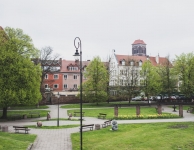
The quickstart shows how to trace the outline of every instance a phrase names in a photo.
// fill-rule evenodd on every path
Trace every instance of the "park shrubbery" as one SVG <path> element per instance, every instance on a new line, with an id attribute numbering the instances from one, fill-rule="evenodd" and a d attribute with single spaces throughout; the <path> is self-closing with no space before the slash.
<path id="1" fill-rule="evenodd" d="M 126 120 L 141 119 L 168 119 L 177 118 L 181 118 L 177 115 L 173 114 L 153 114 L 151 115 L 118 115 L 118 117 L 113 117 L 113 119 L 120 120 Z"/>

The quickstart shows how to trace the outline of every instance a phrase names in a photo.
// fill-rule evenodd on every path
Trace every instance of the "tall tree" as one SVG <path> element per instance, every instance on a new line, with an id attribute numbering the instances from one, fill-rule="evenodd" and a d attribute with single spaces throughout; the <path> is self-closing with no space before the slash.
<path id="1" fill-rule="evenodd" d="M 33 59 L 34 63 L 37 65 L 41 65 L 42 72 L 41 77 L 40 90 L 42 97 L 42 99 L 44 99 L 46 95 L 45 94 L 45 90 L 44 83 L 46 74 L 53 74 L 61 70 L 59 68 L 58 70 L 60 64 L 59 60 L 57 60 L 59 56 L 58 54 L 53 55 L 53 49 L 49 46 L 45 46 L 47 47 L 44 47 L 40 50 L 39 57 L 35 59 Z M 54 80 L 49 80 L 49 87 L 50 89 L 53 85 Z M 49 92 L 51 92 L 50 90 Z"/>
<path id="2" fill-rule="evenodd" d="M 160 76 L 161 81 L 160 79 L 160 81 L 162 85 L 162 89 L 161 91 L 162 93 L 166 93 L 168 96 L 169 98 L 171 94 L 173 92 L 175 92 L 175 90 L 177 87 L 176 88 L 177 83 L 177 79 L 175 74 L 174 73 L 173 67 L 171 62 L 170 61 L 169 56 L 167 56 L 165 61 L 158 66 L 158 72 Z"/>
<path id="3" fill-rule="evenodd" d="M 107 99 L 107 94 L 106 89 L 107 91 L 107 86 L 108 76 L 107 69 L 104 64 L 99 57 L 95 57 L 87 67 L 85 73 L 84 71 L 84 75 L 87 79 L 87 81 L 83 83 L 83 91 L 84 99 L 90 101 L 88 102 L 93 102 L 97 104 L 100 102 L 106 101 Z"/>
<path id="4" fill-rule="evenodd" d="M 28 35 L 24 34 L 21 29 L 14 29 L 6 26 L 5 30 L 1 30 L 0 33 L 0 73 L 1 71 L 0 78 L 0 105 L 3 109 L 3 114 L 1 118 L 7 118 L 7 107 L 22 104 L 36 104 L 41 98 L 40 91 L 39 93 L 40 81 L 41 71 L 39 65 L 35 65 L 31 60 L 32 57 L 38 56 L 38 50 L 34 46 L 31 39 Z"/>
<path id="5" fill-rule="evenodd" d="M 157 72 L 157 68 L 151 64 L 152 63 L 148 60 L 143 63 L 142 68 L 140 72 L 141 76 L 140 80 L 140 84 L 142 88 L 142 89 L 144 92 L 146 97 L 149 98 L 149 96 L 157 94 L 161 91 L 161 86 L 159 74 Z"/>
<path id="6" fill-rule="evenodd" d="M 192 96 L 194 92 L 193 93 L 194 89 L 194 70 L 193 72 L 194 68 L 194 54 L 192 53 L 184 54 L 184 53 L 179 56 L 176 56 L 175 63 L 175 67 L 174 67 L 176 71 L 176 73 L 179 77 L 179 79 L 180 89 L 183 94 L 185 94 L 186 97 L 191 98 L 191 96 Z"/>

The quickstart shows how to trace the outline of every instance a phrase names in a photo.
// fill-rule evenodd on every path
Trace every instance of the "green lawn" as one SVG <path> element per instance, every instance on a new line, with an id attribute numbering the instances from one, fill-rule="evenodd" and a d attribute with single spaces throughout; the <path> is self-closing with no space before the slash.
<path id="1" fill-rule="evenodd" d="M 92 108 L 107 107 L 112 107 L 117 104 L 119 105 L 122 104 L 128 104 L 130 103 L 127 101 L 122 101 L 120 102 L 112 102 L 108 103 L 106 102 L 102 102 L 97 105 L 96 103 L 83 103 L 82 106 L 84 108 Z M 62 106 L 60 107 L 62 108 L 80 108 L 80 104 L 67 104 Z M 136 101 L 138 102 L 131 102 L 130 104 L 138 104 L 143 102 L 138 101 L 140 102 Z"/>
<path id="2" fill-rule="evenodd" d="M 81 125 L 60 125 L 59 127 L 57 126 L 45 126 L 43 125 L 42 127 L 38 127 L 35 125 L 29 125 L 25 127 L 40 129 L 60 129 L 69 128 L 78 127 Z"/>
<path id="3" fill-rule="evenodd" d="M 83 131 L 83 149 L 86 150 L 194 150 L 194 140 L 193 136 L 194 130 L 194 126 L 193 122 L 185 122 L 183 123 L 156 123 L 134 124 L 118 124 L 118 131 L 113 131 L 109 129 L 112 127 L 103 128 L 99 130 L 89 131 Z M 73 150 L 80 150 L 80 133 L 74 133 L 71 135 Z"/>
<path id="4" fill-rule="evenodd" d="M 13 133 L 1 132 L 0 130 L 0 150 L 26 150 L 31 142 L 32 143 L 33 143 L 37 136 L 38 135 L 28 134 L 17 134 Z"/>
<path id="5" fill-rule="evenodd" d="M 19 110 L 32 109 L 45 109 L 50 108 L 46 105 L 41 105 L 38 107 L 34 105 L 29 105 L 31 106 L 12 106 L 8 109 L 11 110 Z"/>
<path id="6" fill-rule="evenodd" d="M 85 112 L 84 116 L 91 117 L 97 117 L 99 113 L 103 113 L 107 114 L 107 119 L 112 119 L 114 115 L 114 108 L 101 108 L 97 109 L 83 109 L 82 111 Z M 118 109 L 119 115 L 136 115 L 136 108 L 134 107 L 128 107 L 126 108 L 120 108 Z M 141 107 L 141 115 L 157 115 L 157 113 L 155 107 Z M 73 114 L 74 111 L 79 111 L 81 110 L 78 109 L 74 110 L 68 110 L 68 114 L 71 113 Z M 162 113 L 165 114 L 170 114 L 168 113 Z"/>
<path id="7" fill-rule="evenodd" d="M 8 110 L 7 113 L 8 120 L 12 120 L 11 115 L 16 114 L 20 114 L 22 116 L 26 114 L 27 116 L 27 118 L 31 118 L 31 116 L 29 113 L 32 112 L 39 112 L 40 113 L 40 117 L 46 117 L 47 116 L 47 112 L 49 111 L 45 110 L 28 110 L 16 111 Z M 35 118 L 39 118 L 38 115 L 33 115 L 32 117 Z M 0 116 L 2 116 L 2 111 L 0 111 Z M 3 120 L 1 121 L 5 121 L 7 120 Z"/>

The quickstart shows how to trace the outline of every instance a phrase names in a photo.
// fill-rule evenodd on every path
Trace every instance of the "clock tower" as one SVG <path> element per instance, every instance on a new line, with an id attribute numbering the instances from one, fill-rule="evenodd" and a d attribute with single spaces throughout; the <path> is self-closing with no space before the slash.
<path id="1" fill-rule="evenodd" d="M 132 45 L 132 55 L 135 56 L 146 56 L 146 45 L 143 40 L 138 39 L 137 41 L 136 39 Z"/>

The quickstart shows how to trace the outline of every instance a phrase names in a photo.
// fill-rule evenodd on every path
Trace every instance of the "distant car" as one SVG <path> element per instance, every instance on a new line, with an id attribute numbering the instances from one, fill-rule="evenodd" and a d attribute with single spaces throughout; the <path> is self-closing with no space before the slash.
<path id="1" fill-rule="evenodd" d="M 176 96 L 173 95 L 171 96 L 170 97 L 171 100 L 176 100 Z"/>
<path id="2" fill-rule="evenodd" d="M 152 101 L 156 100 L 156 97 L 155 96 L 151 96 L 150 95 L 149 100 Z"/>
<path id="3" fill-rule="evenodd" d="M 137 96 L 137 97 L 132 98 L 132 101 L 141 101 L 142 99 L 142 97 L 141 96 Z"/>

